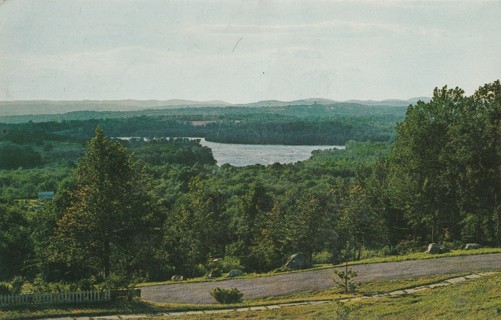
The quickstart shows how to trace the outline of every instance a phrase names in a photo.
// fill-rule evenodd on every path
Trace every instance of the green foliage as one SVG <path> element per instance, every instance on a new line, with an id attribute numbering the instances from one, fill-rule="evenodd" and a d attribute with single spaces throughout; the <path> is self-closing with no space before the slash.
<path id="1" fill-rule="evenodd" d="M 15 144 L 9 143 L 0 143 L 0 169 L 8 169 L 27 168 L 31 168 L 39 166 L 42 164 L 42 159 L 40 154 L 28 146 L 19 146 Z"/>
<path id="2" fill-rule="evenodd" d="M 111 273 L 99 286 L 102 290 L 107 290 L 128 289 L 133 288 L 137 282 L 133 279 L 132 279 L 127 275 L 121 275 L 113 273 Z"/>
<path id="3" fill-rule="evenodd" d="M 239 258 L 231 256 L 225 256 L 220 262 L 220 267 L 222 271 L 226 273 L 232 270 L 236 269 L 241 270 L 245 268 L 242 266 Z"/>
<path id="4" fill-rule="evenodd" d="M 11 292 L 12 288 L 10 284 L 4 282 L 0 282 L 0 295 L 7 295 L 11 294 Z"/>
<path id="5" fill-rule="evenodd" d="M 347 320 L 351 319 L 350 314 L 354 311 L 355 307 L 352 305 L 347 305 L 344 303 L 338 303 L 340 302 L 336 303 L 336 314 L 337 318 L 335 319 L 343 320 Z"/>
<path id="6" fill-rule="evenodd" d="M 8 280 L 17 275 L 23 274 L 24 264 L 32 255 L 32 244 L 27 240 L 30 236 L 30 226 L 27 218 L 23 211 L 14 204 L 10 203 L 8 204 L 0 204 L 0 280 Z"/>
<path id="7" fill-rule="evenodd" d="M 222 304 L 224 304 L 241 303 L 243 295 L 237 288 L 225 289 L 217 287 L 210 293 L 213 298 L 218 302 Z"/>
<path id="8" fill-rule="evenodd" d="M 428 103 L 422 103 L 409 107 L 405 120 L 397 126 L 397 136 L 390 156 L 389 193 L 394 206 L 400 210 L 414 238 L 420 238 L 429 242 L 435 242 L 449 238 L 501 246 L 501 207 L 498 200 L 501 196 L 499 185 L 501 178 L 501 149 L 499 143 L 501 136 L 501 85 L 499 80 L 481 87 L 472 97 L 464 97 L 464 91 L 458 88 L 453 89 L 443 88 L 434 90 L 433 99 Z"/>
<path id="9" fill-rule="evenodd" d="M 323 264 L 332 263 L 332 258 L 333 260 L 332 253 L 329 252 L 325 250 L 320 252 L 312 254 L 312 263 L 315 264 Z"/>
<path id="10" fill-rule="evenodd" d="M 402 240 L 395 246 L 395 250 L 396 250 L 398 254 L 403 255 L 411 253 L 413 253 L 421 251 L 421 247 L 419 242 L 415 239 L 404 239 L 406 240 Z"/>
<path id="11" fill-rule="evenodd" d="M 185 166 L 192 166 L 196 164 L 202 164 L 213 165 L 217 163 L 213 156 L 210 148 L 201 146 L 198 140 L 191 140 L 184 138 L 171 139 L 161 138 L 157 138 L 149 141 L 144 141 L 141 139 L 130 139 L 127 143 L 135 152 L 137 159 L 141 160 L 150 165 L 155 166 L 170 164 L 181 164 Z"/>

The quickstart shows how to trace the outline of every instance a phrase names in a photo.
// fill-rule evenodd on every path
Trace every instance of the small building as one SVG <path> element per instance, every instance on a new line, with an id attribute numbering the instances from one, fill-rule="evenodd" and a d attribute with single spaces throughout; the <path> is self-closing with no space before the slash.
<path id="1" fill-rule="evenodd" d="M 43 192 L 39 192 L 38 195 L 38 199 L 41 201 L 45 201 L 52 200 L 54 198 L 55 192 L 51 191 L 47 191 Z"/>

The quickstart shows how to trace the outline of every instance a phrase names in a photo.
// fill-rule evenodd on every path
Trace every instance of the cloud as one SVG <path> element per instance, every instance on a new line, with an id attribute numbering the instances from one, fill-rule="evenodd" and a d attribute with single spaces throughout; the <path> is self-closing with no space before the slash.
<path id="1" fill-rule="evenodd" d="M 412 28 L 400 24 L 384 23 L 376 23 L 356 21 L 331 20 L 322 22 L 294 24 L 201 24 L 191 27 L 186 31 L 193 32 L 197 32 L 215 35 L 225 35 L 229 34 L 248 35 L 275 34 L 314 35 L 325 35 L 330 36 L 334 35 L 343 36 L 371 36 L 379 34 L 389 34 L 400 35 L 411 34 L 427 36 L 438 36 L 443 35 L 443 31 L 439 29 L 426 27 Z"/>

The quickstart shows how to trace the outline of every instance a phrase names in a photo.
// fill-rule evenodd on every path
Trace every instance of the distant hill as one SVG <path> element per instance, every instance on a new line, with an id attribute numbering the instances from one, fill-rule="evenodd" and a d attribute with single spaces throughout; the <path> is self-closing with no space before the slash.
<path id="1" fill-rule="evenodd" d="M 331 105 L 341 103 L 341 101 L 319 98 L 304 99 L 291 101 L 268 100 L 242 104 L 233 104 L 223 101 L 195 101 L 175 99 L 169 100 L 93 100 L 71 101 L 54 101 L 44 100 L 22 101 L 0 101 L 0 117 L 10 116 L 31 115 L 50 115 L 81 111 L 137 111 L 149 109 L 159 109 L 185 107 L 225 107 L 229 106 L 246 107 L 280 107 L 302 105 Z M 423 97 L 404 100 L 385 100 L 381 101 L 363 100 L 353 100 L 343 102 L 345 103 L 354 103 L 369 106 L 405 106 L 416 103 L 418 100 L 429 101 L 431 98 Z"/>
<path id="2" fill-rule="evenodd" d="M 172 100 L 93 100 L 71 101 L 54 101 L 44 100 L 22 101 L 0 101 L 0 116 L 26 115 L 47 114 L 59 114 L 77 111 L 134 111 L 146 109 L 178 107 L 184 107 L 191 106 L 195 107 L 212 106 L 227 106 L 231 104 L 223 101 L 195 101 L 174 99 Z"/>
<path id="3" fill-rule="evenodd" d="M 428 97 L 417 97 L 406 100 L 390 99 L 380 101 L 366 100 L 350 100 L 345 102 L 347 102 L 360 104 L 372 106 L 384 105 L 385 106 L 408 106 L 408 105 L 417 103 L 419 101 L 428 102 L 432 99 Z"/>
<path id="4" fill-rule="evenodd" d="M 271 107 L 276 106 L 278 107 L 300 105 L 312 105 L 316 104 L 325 105 L 329 105 L 341 103 L 354 103 L 369 106 L 407 106 L 415 103 L 420 100 L 427 102 L 431 99 L 427 97 L 417 97 L 406 100 L 391 99 L 379 101 L 369 100 L 359 100 L 339 101 L 321 98 L 313 98 L 297 100 L 290 101 L 268 100 L 244 104 L 239 104 L 236 106 L 253 107 Z"/>

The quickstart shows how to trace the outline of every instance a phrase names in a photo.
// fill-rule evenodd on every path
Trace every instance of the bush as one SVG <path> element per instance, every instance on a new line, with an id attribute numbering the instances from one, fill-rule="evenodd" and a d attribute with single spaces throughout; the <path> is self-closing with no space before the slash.
<path id="1" fill-rule="evenodd" d="M 217 268 L 213 269 L 205 276 L 210 279 L 217 278 L 222 276 L 222 273 L 220 269 Z"/>
<path id="2" fill-rule="evenodd" d="M 398 254 L 403 255 L 411 253 L 419 252 L 421 251 L 421 247 L 419 241 L 415 239 L 411 239 L 409 240 L 403 240 L 398 243 L 395 248 L 398 253 Z"/>
<path id="3" fill-rule="evenodd" d="M 205 265 L 201 264 L 197 264 L 193 269 L 193 271 L 191 275 L 193 277 L 208 275 L 209 271 Z"/>
<path id="4" fill-rule="evenodd" d="M 241 270 L 245 268 L 240 264 L 240 259 L 237 258 L 232 256 L 225 256 L 220 262 L 220 269 L 225 273 L 235 269 Z"/>
<path id="5" fill-rule="evenodd" d="M 223 289 L 218 287 L 211 292 L 211 296 L 215 298 L 218 303 L 224 304 L 241 303 L 242 301 L 243 294 L 236 288 L 227 289 Z"/>
<path id="6" fill-rule="evenodd" d="M 333 260 L 333 255 L 329 252 L 325 250 L 324 251 L 316 253 L 313 253 L 312 258 L 312 263 L 315 264 L 322 264 L 331 263 Z"/>
<path id="7" fill-rule="evenodd" d="M 135 282 L 129 277 L 125 275 L 120 275 L 113 273 L 111 273 L 105 280 L 104 282 L 100 284 L 101 289 L 109 290 L 124 289 L 130 289 L 128 288 L 134 287 Z"/>
<path id="8" fill-rule="evenodd" d="M 53 293 L 66 292 L 75 291 L 75 284 L 71 284 L 60 282 L 46 282 L 39 273 L 31 285 L 31 292 L 36 293 Z"/>
<path id="9" fill-rule="evenodd" d="M 77 284 L 78 289 L 82 291 L 88 291 L 93 290 L 95 289 L 94 285 L 96 284 L 96 280 L 94 277 L 90 277 L 92 278 L 81 279 Z"/>
<path id="10" fill-rule="evenodd" d="M 378 249 L 371 249 L 363 248 L 361 256 L 361 259 L 366 259 L 376 257 L 384 257 L 388 256 L 397 255 L 398 253 L 396 249 L 390 246 L 384 246 Z"/>
<path id="11" fill-rule="evenodd" d="M 25 281 L 24 280 L 22 277 L 18 276 L 16 276 L 11 282 L 12 289 L 11 294 L 20 294 Z"/>
<path id="12" fill-rule="evenodd" d="M 7 295 L 11 294 L 12 288 L 12 286 L 10 284 L 2 282 L 0 282 L 0 295 Z"/>

